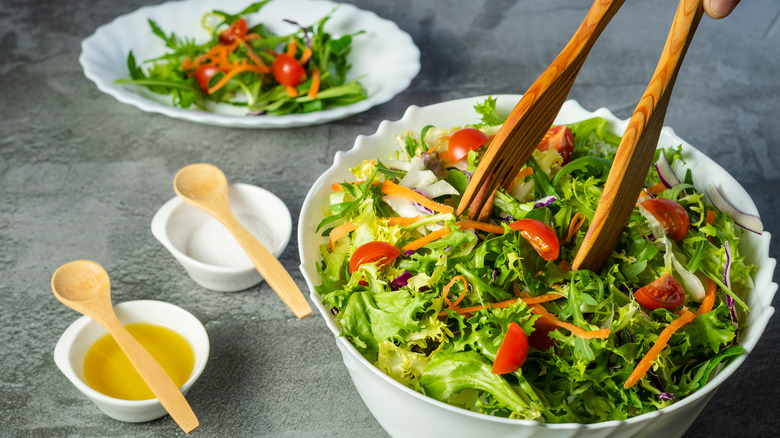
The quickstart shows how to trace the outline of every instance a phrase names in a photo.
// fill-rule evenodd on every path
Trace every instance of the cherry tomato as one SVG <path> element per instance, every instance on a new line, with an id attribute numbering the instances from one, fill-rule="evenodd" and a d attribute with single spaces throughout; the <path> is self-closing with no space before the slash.
<path id="1" fill-rule="evenodd" d="M 306 74 L 305 70 L 299 61 L 292 57 L 286 54 L 280 54 L 275 58 L 272 69 L 276 81 L 282 85 L 289 86 L 296 86 L 302 82 L 305 78 Z"/>
<path id="2" fill-rule="evenodd" d="M 488 136 L 478 129 L 472 128 L 464 128 L 453 133 L 448 141 L 448 146 L 449 158 L 453 163 L 461 160 L 465 158 L 471 150 L 476 150 L 483 146 L 488 140 Z"/>
<path id="3" fill-rule="evenodd" d="M 228 45 L 233 44 L 236 40 L 236 38 L 242 39 L 246 36 L 248 27 L 245 18 L 241 18 L 236 21 L 227 29 L 221 32 L 219 36 L 219 40 L 221 44 Z"/>
<path id="4" fill-rule="evenodd" d="M 200 87 L 204 92 L 208 92 L 209 88 L 209 83 L 211 79 L 216 73 L 222 71 L 211 64 L 200 64 L 197 69 L 195 73 L 195 77 Z"/>
<path id="5" fill-rule="evenodd" d="M 522 219 L 509 224 L 510 228 L 517 231 L 520 231 L 522 236 L 528 241 L 535 250 L 544 260 L 551 261 L 557 259 L 560 251 L 560 244 L 556 233 L 550 226 L 541 221 L 534 219 Z"/>
<path id="6" fill-rule="evenodd" d="M 685 301 L 685 293 L 683 288 L 677 280 L 671 275 L 667 273 L 645 286 L 634 292 L 634 297 L 640 305 L 650 310 L 654 310 L 660 308 L 671 310 L 680 306 Z"/>
<path id="7" fill-rule="evenodd" d="M 574 141 L 572 132 L 570 128 L 566 126 L 559 125 L 549 129 L 540 143 L 537 147 L 538 150 L 543 151 L 548 149 L 552 146 L 556 149 L 563 159 L 562 165 L 567 164 L 571 159 L 574 148 Z"/>
<path id="8" fill-rule="evenodd" d="M 492 373 L 497 374 L 503 374 L 516 371 L 526 360 L 529 348 L 529 344 L 527 336 L 517 323 L 511 322 L 509 326 L 506 334 L 499 348 L 494 362 L 492 368 Z"/>
<path id="9" fill-rule="evenodd" d="M 367 263 L 374 263 L 379 262 L 379 267 L 382 268 L 392 263 L 400 254 L 400 249 L 394 245 L 381 241 L 373 241 L 362 245 L 354 252 L 350 260 L 350 272 L 353 273 L 357 271 L 360 265 Z"/>
<path id="10" fill-rule="evenodd" d="M 676 202 L 665 198 L 652 198 L 641 202 L 641 206 L 648 210 L 663 226 L 671 237 L 676 241 L 681 240 L 686 234 L 690 226 L 690 222 L 688 214 L 682 206 Z"/>
<path id="11" fill-rule="evenodd" d="M 538 318 L 534 323 L 533 327 L 534 329 L 532 333 L 528 336 L 528 341 L 531 346 L 540 351 L 545 351 L 554 346 L 554 340 L 549 337 L 549 333 L 557 328 L 557 326 L 543 318 Z"/>

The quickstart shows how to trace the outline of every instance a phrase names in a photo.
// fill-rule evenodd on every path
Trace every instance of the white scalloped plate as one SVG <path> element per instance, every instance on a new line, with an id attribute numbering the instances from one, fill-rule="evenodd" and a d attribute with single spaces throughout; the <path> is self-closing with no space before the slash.
<path id="1" fill-rule="evenodd" d="M 232 13 L 242 11 L 252 0 L 193 0 L 189 1 L 172 1 L 160 5 L 143 7 L 98 28 L 95 33 L 82 42 L 82 52 L 79 59 L 86 77 L 94 82 L 100 90 L 114 97 L 121 102 L 133 105 L 144 111 L 157 113 L 198 123 L 241 128 L 283 128 L 323 123 L 347 117 L 388 101 L 407 88 L 420 69 L 420 52 L 409 35 L 400 29 L 394 22 L 383 19 L 372 12 L 359 9 L 349 4 L 341 4 L 323 0 L 277 0 L 266 4 L 259 13 L 246 16 L 250 26 L 260 21 L 279 34 L 294 32 L 297 27 L 282 20 L 289 19 L 308 27 L 339 6 L 324 28 L 336 36 L 363 30 L 367 33 L 354 37 L 349 59 L 352 65 L 347 79 L 357 78 L 368 92 L 368 98 L 355 104 L 311 113 L 276 116 L 247 116 L 243 108 L 224 104 L 217 105 L 213 112 L 173 107 L 171 97 L 153 93 L 144 87 L 115 84 L 115 80 L 129 77 L 126 61 L 131 49 L 138 63 L 165 54 L 165 48 L 161 40 L 153 34 L 147 21 L 152 18 L 166 33 L 175 32 L 178 37 L 194 38 L 198 43 L 209 39 L 208 33 L 199 25 L 204 13 L 217 9 Z"/>
<path id="2" fill-rule="evenodd" d="M 393 136 L 408 130 L 419 131 L 428 124 L 447 128 L 479 122 L 473 107 L 476 103 L 484 101 L 487 95 L 441 103 L 420 108 L 412 105 L 399 121 L 382 121 L 375 135 L 359 136 L 351 150 L 337 153 L 333 164 L 314 184 L 303 203 L 298 226 L 300 268 L 309 286 L 311 297 L 333 334 L 351 377 L 363 400 L 382 426 L 393 436 L 414 437 L 440 436 L 472 438 L 476 436 L 576 438 L 587 437 L 679 437 L 684 433 L 714 394 L 717 387 L 737 369 L 756 345 L 774 311 L 772 300 L 778 288 L 773 278 L 776 260 L 769 257 L 770 234 L 744 233 L 740 246 L 740 254 L 759 267 L 755 277 L 755 288 L 746 301 L 751 310 L 742 342 L 746 352 L 729 363 L 701 389 L 690 396 L 662 410 L 637 416 L 623 421 L 610 421 L 592 424 L 547 424 L 533 421 L 499 418 L 460 409 L 427 397 L 400 384 L 365 360 L 341 333 L 328 309 L 324 308 L 314 286 L 321 282 L 315 266 L 322 260 L 318 246 L 326 241 L 316 230 L 328 201 L 331 184 L 354 178 L 348 170 L 364 160 L 385 157 L 399 147 Z M 685 162 L 695 175 L 695 184 L 700 190 L 713 181 L 728 199 L 743 211 L 758 214 L 755 204 L 739 183 L 719 165 L 677 136 L 671 128 L 664 127 L 658 143 L 662 147 L 682 145 Z M 628 120 L 620 120 L 604 107 L 593 112 L 584 109 L 576 101 L 570 100 L 564 104 L 556 120 L 558 124 L 574 122 L 597 116 L 607 119 L 614 133 L 624 133 Z M 498 95 L 498 111 L 507 115 L 522 96 L 516 95 Z"/>

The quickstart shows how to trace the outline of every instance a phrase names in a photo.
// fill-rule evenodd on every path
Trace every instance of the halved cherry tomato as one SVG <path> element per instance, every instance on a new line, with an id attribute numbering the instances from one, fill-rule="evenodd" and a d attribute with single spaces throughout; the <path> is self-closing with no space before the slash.
<path id="1" fill-rule="evenodd" d="M 480 130 L 473 128 L 464 128 L 457 131 L 451 135 L 448 141 L 448 150 L 450 159 L 453 163 L 461 160 L 465 158 L 471 150 L 476 150 L 483 146 L 488 141 L 489 137 Z"/>
<path id="2" fill-rule="evenodd" d="M 540 143 L 537 147 L 538 150 L 543 151 L 548 149 L 552 146 L 556 149 L 563 159 L 562 165 L 567 164 L 571 159 L 574 148 L 574 143 L 573 134 L 570 128 L 566 126 L 560 125 L 559 126 L 555 126 L 548 130 Z"/>
<path id="3" fill-rule="evenodd" d="M 279 54 L 275 59 L 272 68 L 274 76 L 278 83 L 285 86 L 296 86 L 302 82 L 305 78 L 306 74 L 305 70 L 299 61 L 293 57 L 286 54 Z"/>
<path id="4" fill-rule="evenodd" d="M 225 30 L 220 33 L 219 38 L 220 43 L 227 45 L 232 44 L 236 41 L 236 37 L 242 39 L 246 36 L 248 27 L 245 18 L 240 18 L 232 24 L 229 28 Z"/>
<path id="5" fill-rule="evenodd" d="M 503 374 L 516 371 L 526 360 L 529 348 L 528 338 L 520 326 L 513 321 L 509 326 L 507 332 L 497 353 L 492 368 L 492 373 L 497 374 Z"/>
<path id="6" fill-rule="evenodd" d="M 545 351 L 554 346 L 555 341 L 548 336 L 550 332 L 558 328 L 557 326 L 543 318 L 538 318 L 533 325 L 534 330 L 528 337 L 529 344 L 536 349 L 541 351 Z"/>
<path id="7" fill-rule="evenodd" d="M 514 230 L 520 231 L 522 236 L 528 241 L 535 250 L 544 260 L 551 261 L 557 259 L 560 251 L 560 245 L 558 237 L 554 230 L 548 225 L 541 221 L 534 219 L 521 219 L 510 224 L 509 227 Z"/>
<path id="8" fill-rule="evenodd" d="M 685 293 L 683 288 L 677 280 L 671 275 L 667 273 L 645 286 L 634 292 L 634 297 L 640 305 L 650 310 L 654 310 L 660 308 L 671 310 L 680 306 L 685 301 Z"/>
<path id="9" fill-rule="evenodd" d="M 210 79 L 218 72 L 222 71 L 215 66 L 211 64 L 200 64 L 197 69 L 195 73 L 195 77 L 200 87 L 204 92 L 208 92 Z"/>
<path id="10" fill-rule="evenodd" d="M 386 242 L 380 241 L 373 241 L 362 245 L 354 252 L 350 260 L 350 272 L 353 273 L 357 271 L 360 265 L 367 263 L 374 263 L 379 262 L 378 265 L 381 269 L 392 263 L 400 254 L 400 249 L 396 246 Z"/>
<path id="11" fill-rule="evenodd" d="M 663 226 L 671 237 L 676 241 L 681 240 L 686 234 L 690 226 L 690 222 L 688 214 L 682 206 L 676 202 L 665 198 L 652 198 L 642 201 L 640 205 L 649 211 Z"/>

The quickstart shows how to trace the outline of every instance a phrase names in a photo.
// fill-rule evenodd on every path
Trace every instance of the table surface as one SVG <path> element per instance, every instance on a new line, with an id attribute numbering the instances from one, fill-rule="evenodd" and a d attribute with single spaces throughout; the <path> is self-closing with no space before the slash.
<path id="1" fill-rule="evenodd" d="M 245 130 L 199 125 L 137 110 L 100 92 L 83 74 L 79 64 L 80 42 L 99 26 L 155 0 L 55 2 L 4 0 L 0 9 L 0 247 L 0 436 L 170 436 L 181 433 L 169 417 L 142 424 L 123 423 L 106 417 L 57 370 L 52 355 L 57 337 L 79 316 L 55 300 L 48 285 L 52 272 L 63 263 L 83 258 L 99 261 L 111 275 L 114 302 L 152 298 L 178 304 L 195 314 L 207 328 L 212 347 L 208 366 L 187 397 L 202 423 L 197 436 L 323 436 L 386 437 L 355 390 L 321 314 L 297 321 L 265 284 L 237 293 L 214 293 L 198 287 L 150 233 L 150 218 L 173 195 L 171 181 L 177 169 L 194 162 L 211 162 L 221 167 L 232 181 L 259 185 L 278 195 L 289 206 L 295 222 L 292 240 L 280 259 L 302 289 L 307 289 L 298 267 L 297 219 L 306 192 L 339 151 L 351 148 L 357 135 L 374 133 L 382 119 L 398 120 L 406 108 L 477 95 L 524 92 L 571 37 L 591 3 L 583 0 L 478 0 L 414 1 L 356 0 L 351 3 L 394 21 L 412 36 L 422 53 L 422 70 L 408 89 L 389 102 L 350 118 L 322 125 L 284 130 Z M 769 233 L 780 233 L 780 158 L 774 155 L 780 146 L 780 103 L 780 4 L 775 0 L 744 1 L 731 16 L 719 21 L 704 17 L 680 72 L 666 118 L 667 125 L 734 175 L 753 197 Z M 629 117 L 654 70 L 677 4 L 671 0 L 627 1 L 592 50 L 569 96 L 591 110 L 606 106 L 621 118 Z M 745 363 L 721 388 L 685 436 L 770 436 L 780 428 L 777 377 L 780 371 L 774 350 L 780 343 L 780 318 L 775 317 Z M 773 237 L 770 255 L 777 259 L 778 242 Z"/>

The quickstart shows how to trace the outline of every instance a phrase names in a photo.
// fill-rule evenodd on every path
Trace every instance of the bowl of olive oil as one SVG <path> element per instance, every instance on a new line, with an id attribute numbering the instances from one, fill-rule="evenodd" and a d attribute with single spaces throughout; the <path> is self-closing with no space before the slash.
<path id="1" fill-rule="evenodd" d="M 55 362 L 64 375 L 102 411 L 111 417 L 125 422 L 141 422 L 150 421 L 163 416 L 167 413 L 114 340 L 101 326 L 89 317 L 84 316 L 78 319 L 65 330 L 55 347 L 54 356 Z M 198 319 L 186 310 L 169 303 L 151 300 L 121 302 L 114 306 L 118 318 L 123 325 L 156 360 L 185 395 L 205 368 L 209 353 L 209 340 L 205 329 Z"/>

